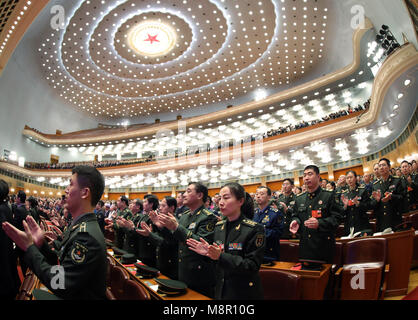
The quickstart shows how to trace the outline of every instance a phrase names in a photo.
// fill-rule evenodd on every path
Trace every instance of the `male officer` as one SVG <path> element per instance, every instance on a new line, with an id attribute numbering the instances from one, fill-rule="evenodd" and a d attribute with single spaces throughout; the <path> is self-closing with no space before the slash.
<path id="1" fill-rule="evenodd" d="M 69 228 L 64 232 L 62 241 L 54 241 L 52 245 L 55 250 L 51 249 L 45 240 L 44 233 L 32 217 L 28 216 L 23 223 L 25 231 L 21 231 L 7 223 L 3 223 L 3 228 L 8 235 L 25 253 L 24 257 L 29 267 L 33 271 L 43 284 L 57 296 L 64 299 L 105 299 L 106 283 L 106 248 L 103 234 L 93 211 L 96 204 L 100 199 L 104 190 L 104 178 L 96 168 L 89 166 L 78 166 L 73 169 L 70 183 L 65 192 L 67 196 L 65 206 L 71 213 L 73 217 L 73 221 Z"/>
<path id="2" fill-rule="evenodd" d="M 183 214 L 184 213 L 188 210 L 187 206 L 184 205 L 184 201 L 183 192 L 179 192 L 177 195 L 176 201 L 177 203 L 177 207 L 175 213 L 176 218 L 179 219 Z"/>
<path id="3" fill-rule="evenodd" d="M 299 258 L 302 260 L 325 261 L 327 263 L 332 263 L 333 259 L 335 244 L 335 232 L 342 218 L 342 208 L 336 200 L 333 192 L 325 190 L 320 187 L 320 179 L 319 168 L 314 165 L 309 165 L 304 169 L 303 180 L 307 188 L 307 192 L 302 193 L 296 196 L 295 204 L 292 209 L 292 220 L 290 224 L 290 231 L 294 234 L 299 230 L 301 237 L 300 241 Z"/>
<path id="4" fill-rule="evenodd" d="M 257 188 L 255 197 L 258 207 L 255 211 L 253 221 L 261 224 L 264 226 L 266 235 L 266 243 L 265 252 L 264 256 L 266 261 L 279 261 L 280 255 L 280 239 L 283 232 L 284 222 L 284 216 L 281 210 L 273 208 L 269 204 L 270 199 L 272 194 L 270 189 L 266 186 L 261 186 Z"/>
<path id="5" fill-rule="evenodd" d="M 121 220 L 122 218 L 126 220 L 132 220 L 133 215 L 132 214 L 132 213 L 129 209 L 129 201 L 127 197 L 125 196 L 120 196 L 120 197 L 117 202 L 118 211 L 117 212 L 117 216 L 114 222 L 113 226 L 115 242 L 115 246 L 121 249 L 123 248 L 123 246 L 125 239 L 125 234 L 124 230 L 119 227 L 117 222 Z"/>
<path id="6" fill-rule="evenodd" d="M 407 213 L 410 209 L 414 207 L 416 203 L 418 188 L 418 176 L 415 174 L 411 174 L 410 170 L 412 166 L 408 161 L 404 160 L 401 164 L 401 171 L 402 173 L 401 180 L 403 187 L 406 192 L 406 201 L 404 201 L 404 208 L 403 213 Z"/>
<path id="7" fill-rule="evenodd" d="M 189 249 L 186 243 L 187 239 L 192 238 L 199 241 L 201 237 L 209 243 L 213 243 L 214 235 L 214 228 L 217 221 L 217 217 L 208 210 L 204 208 L 204 204 L 208 196 L 208 188 L 199 182 L 191 182 L 187 187 L 184 196 L 184 203 L 190 210 L 182 215 L 178 222 L 172 214 L 159 214 L 158 218 L 162 226 L 172 231 L 174 237 L 178 242 L 179 249 L 178 254 L 178 277 L 180 281 L 184 282 L 192 289 L 212 298 L 214 297 L 215 277 L 213 261 L 210 258 L 202 256 Z"/>
<path id="8" fill-rule="evenodd" d="M 380 179 L 374 182 L 372 195 L 371 204 L 374 209 L 374 214 L 376 218 L 376 231 L 379 232 L 383 231 L 388 228 L 390 228 L 394 231 L 395 227 L 402 223 L 402 201 L 406 200 L 405 190 L 402 185 L 401 179 L 399 177 L 390 175 L 390 169 L 391 167 L 389 159 L 383 158 L 378 161 L 379 169 Z"/>
<path id="9" fill-rule="evenodd" d="M 291 211 L 288 210 L 288 208 L 293 206 L 295 202 L 295 198 L 296 196 L 293 192 L 292 190 L 294 186 L 294 183 L 292 179 L 287 178 L 283 181 L 282 188 L 282 193 L 279 195 L 278 200 L 282 207 L 283 207 L 285 219 L 284 217 L 284 229 L 281 238 L 283 239 L 287 239 L 296 237 L 296 235 L 292 235 L 289 230 L 289 226 L 291 221 Z"/>

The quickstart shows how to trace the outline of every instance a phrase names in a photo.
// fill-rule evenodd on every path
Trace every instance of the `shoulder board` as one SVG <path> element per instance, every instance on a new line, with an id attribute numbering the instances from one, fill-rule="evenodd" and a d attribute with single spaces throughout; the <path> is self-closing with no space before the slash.
<path id="1" fill-rule="evenodd" d="M 255 222 L 251 220 L 247 219 L 243 219 L 242 223 L 243 223 L 249 226 L 253 227 L 257 225 L 257 222 Z"/>
<path id="2" fill-rule="evenodd" d="M 270 211 L 271 210 L 275 212 L 279 212 L 277 211 L 279 210 L 273 207 L 270 207 Z"/>
<path id="3" fill-rule="evenodd" d="M 375 184 L 381 181 L 379 180 L 376 181 L 372 184 Z"/>
<path id="4" fill-rule="evenodd" d="M 397 176 L 391 176 L 394 178 L 399 179 L 401 177 Z"/>
<path id="5" fill-rule="evenodd" d="M 358 187 L 360 188 L 364 188 L 367 187 L 363 184 L 362 184 Z"/>
<path id="6" fill-rule="evenodd" d="M 187 210 L 182 213 L 184 214 L 189 214 L 190 213 L 190 209 L 187 209 Z"/>
<path id="7" fill-rule="evenodd" d="M 305 192 L 295 195 L 298 197 L 307 193 Z"/>
<path id="8" fill-rule="evenodd" d="M 226 221 L 227 220 L 223 220 L 219 221 L 215 224 L 217 225 L 221 225 L 225 223 Z"/>
<path id="9" fill-rule="evenodd" d="M 207 215 L 211 215 L 214 214 L 210 211 L 206 209 L 202 209 L 202 213 L 203 212 Z"/>
<path id="10" fill-rule="evenodd" d="M 350 191 L 346 189 L 347 190 L 342 190 L 341 193 L 346 193 Z M 336 192 L 339 193 L 341 192 Z"/>

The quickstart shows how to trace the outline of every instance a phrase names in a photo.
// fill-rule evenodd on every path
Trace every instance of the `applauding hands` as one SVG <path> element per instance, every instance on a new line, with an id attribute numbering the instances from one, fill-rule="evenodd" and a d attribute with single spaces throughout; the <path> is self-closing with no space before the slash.
<path id="1" fill-rule="evenodd" d="M 202 238 L 200 238 L 200 241 L 194 240 L 196 239 L 189 238 L 186 242 L 189 247 L 189 249 L 201 255 L 210 257 L 213 260 L 218 260 L 222 251 L 221 247 L 215 243 L 212 244 L 214 245 L 210 245 Z"/>

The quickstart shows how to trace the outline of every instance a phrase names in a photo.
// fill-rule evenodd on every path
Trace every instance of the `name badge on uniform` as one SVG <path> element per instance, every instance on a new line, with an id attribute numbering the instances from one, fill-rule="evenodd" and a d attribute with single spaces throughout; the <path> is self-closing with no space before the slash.
<path id="1" fill-rule="evenodd" d="M 188 228 L 189 229 L 194 229 L 196 225 L 196 223 L 194 222 L 190 224 Z"/>
<path id="2" fill-rule="evenodd" d="M 269 216 L 265 216 L 262 220 L 262 223 L 266 223 L 269 222 Z"/>
<path id="3" fill-rule="evenodd" d="M 314 218 L 321 218 L 322 216 L 321 210 L 320 209 L 318 210 L 313 210 L 311 211 L 313 219 Z"/>
<path id="4" fill-rule="evenodd" d="M 353 206 L 354 205 L 354 201 L 353 200 L 349 200 L 348 202 L 348 206 Z"/>
<path id="5" fill-rule="evenodd" d="M 242 250 L 242 243 L 230 243 L 229 246 L 229 250 Z"/>
<path id="6" fill-rule="evenodd" d="M 322 205 L 323 203 L 322 199 L 321 201 L 320 199 L 318 202 L 319 205 Z"/>

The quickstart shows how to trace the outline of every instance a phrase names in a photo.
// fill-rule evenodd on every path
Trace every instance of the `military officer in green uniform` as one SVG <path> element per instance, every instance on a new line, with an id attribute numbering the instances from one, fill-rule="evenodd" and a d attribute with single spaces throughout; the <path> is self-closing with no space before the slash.
<path id="1" fill-rule="evenodd" d="M 135 218 L 135 221 L 122 220 L 123 227 L 127 230 L 128 238 L 125 248 L 131 248 L 131 252 L 135 254 L 138 259 L 143 263 L 151 267 L 156 267 L 156 258 L 155 254 L 156 246 L 151 242 L 149 238 L 144 236 L 137 232 L 142 222 L 146 223 L 147 225 L 151 225 L 151 228 L 153 228 L 151 220 L 149 214 L 153 211 L 158 209 L 159 201 L 156 196 L 151 194 L 147 194 L 144 198 L 143 205 L 143 212 L 138 214 Z"/>
<path id="2" fill-rule="evenodd" d="M 340 193 L 340 194 L 344 191 L 348 189 L 347 183 L 346 180 L 346 175 L 342 175 L 340 176 L 339 177 L 337 183 L 336 193 Z"/>
<path id="3" fill-rule="evenodd" d="M 281 238 L 284 239 L 289 239 L 298 237 L 298 234 L 294 235 L 290 233 L 289 228 L 291 220 L 291 211 L 287 210 L 294 205 L 296 196 L 293 192 L 294 183 L 292 179 L 287 178 L 283 181 L 282 188 L 282 192 L 279 196 L 277 200 L 283 209 L 284 213 L 284 229 Z"/>
<path id="4" fill-rule="evenodd" d="M 259 275 L 259 270 L 264 257 L 265 243 L 265 233 L 264 226 L 247 218 L 252 216 L 254 211 L 253 202 L 250 195 L 246 193 L 243 187 L 237 183 L 228 183 L 221 188 L 219 205 L 222 215 L 227 218 L 218 222 L 215 227 L 215 232 L 213 244 L 202 239 L 199 241 L 190 237 L 187 241 L 187 244 L 191 250 L 201 255 L 210 257 L 216 264 L 216 276 L 215 299 L 230 300 L 254 300 L 263 298 L 263 292 Z"/>
<path id="5" fill-rule="evenodd" d="M 199 241 L 202 238 L 209 243 L 213 243 L 214 229 L 215 225 L 218 220 L 215 215 L 203 207 L 208 195 L 208 189 L 202 184 L 198 182 L 191 182 L 187 187 L 184 196 L 184 203 L 190 210 L 185 212 L 178 221 L 173 215 L 159 214 L 159 220 L 162 226 L 172 231 L 174 237 L 178 242 L 178 279 L 188 285 L 188 287 L 205 295 L 210 297 L 214 296 L 215 275 L 213 263 L 211 259 L 207 257 L 203 257 L 189 249 L 186 244 L 187 239 L 192 238 Z"/>
<path id="6" fill-rule="evenodd" d="M 106 248 L 103 234 L 99 226 L 93 210 L 103 193 L 104 189 L 104 178 L 96 168 L 88 166 L 78 166 L 73 169 L 70 184 L 65 191 L 67 196 L 64 207 L 69 210 L 73 217 L 73 221 L 69 228 L 64 232 L 62 241 L 54 241 L 52 247 L 46 243 L 44 233 L 32 217 L 28 216 L 24 224 L 24 232 L 17 229 L 7 223 L 3 223 L 3 228 L 9 236 L 25 253 L 24 258 L 29 267 L 46 287 L 58 297 L 64 299 L 105 299 L 106 283 Z"/>
<path id="7" fill-rule="evenodd" d="M 132 220 L 133 215 L 129 208 L 129 201 L 127 197 L 123 196 L 122 196 L 118 199 L 117 204 L 118 209 L 117 214 L 117 216 L 114 222 L 113 226 L 115 241 L 115 246 L 121 249 L 122 249 L 124 244 L 125 238 L 125 234 L 124 230 L 119 227 L 118 224 L 118 220 L 124 219 L 127 220 Z"/>
<path id="8" fill-rule="evenodd" d="M 366 234 L 371 235 L 372 231 L 367 213 L 367 211 L 371 209 L 371 205 L 370 194 L 367 190 L 364 185 L 359 185 L 357 182 L 357 175 L 355 171 L 348 171 L 346 174 L 346 178 L 348 186 L 348 189 L 342 192 L 341 198 L 344 206 L 344 230 L 345 236 L 349 236 L 351 228 L 354 228 L 354 233 L 358 232 L 362 232 L 362 235 Z"/>
<path id="9" fill-rule="evenodd" d="M 406 201 L 404 201 L 403 213 L 408 213 L 411 209 L 414 210 L 417 201 L 418 185 L 418 175 L 411 173 L 412 164 L 405 160 L 401 164 L 401 171 L 402 173 L 401 180 L 404 190 L 406 190 Z"/>
<path id="10" fill-rule="evenodd" d="M 135 226 L 139 225 L 139 221 L 142 217 L 143 205 L 142 201 L 140 199 L 136 199 L 131 206 L 130 210 L 132 214 L 132 218 L 130 220 L 122 217 L 116 219 L 116 223 L 121 233 L 124 233 L 124 237 L 123 250 L 129 253 L 136 255 L 138 250 L 136 238 L 136 232 L 133 230 Z"/>
<path id="11" fill-rule="evenodd" d="M 303 180 L 307 188 L 306 192 L 297 195 L 292 211 L 292 220 L 290 226 L 290 231 L 294 234 L 299 230 L 300 236 L 299 258 L 302 260 L 311 260 L 332 263 L 335 246 L 335 233 L 342 217 L 342 208 L 336 200 L 335 195 L 332 191 L 323 190 L 320 186 L 320 179 L 319 168 L 314 165 L 309 165 L 304 169 Z"/>
<path id="12" fill-rule="evenodd" d="M 379 167 L 380 179 L 374 182 L 371 200 L 371 204 L 374 209 L 374 214 L 376 218 L 376 231 L 381 232 L 388 228 L 393 228 L 391 229 L 396 232 L 395 227 L 402 223 L 402 202 L 406 199 L 405 191 L 402 185 L 401 179 L 399 177 L 390 175 L 390 169 L 391 167 L 389 159 L 383 158 L 378 161 Z"/>
<path id="13" fill-rule="evenodd" d="M 158 215 L 155 211 L 151 211 L 149 216 L 155 227 L 153 233 L 153 227 L 142 221 L 140 225 L 140 229 L 135 230 L 144 237 L 148 237 L 151 243 L 155 246 L 156 264 L 156 268 L 171 279 L 178 279 L 178 243 L 171 232 L 166 228 L 161 225 L 158 219 Z M 159 214 L 166 214 L 175 215 L 177 203 L 176 199 L 167 195 L 161 200 L 159 208 Z"/>

